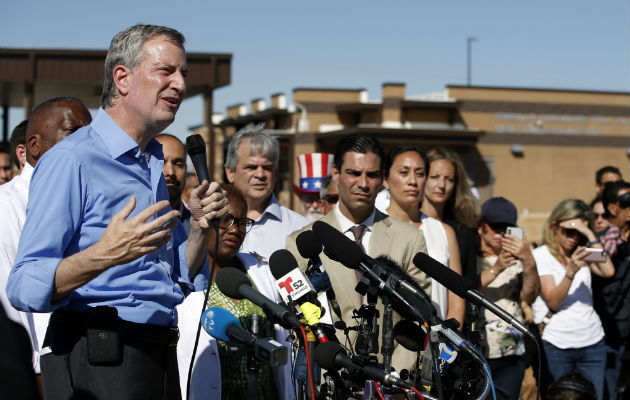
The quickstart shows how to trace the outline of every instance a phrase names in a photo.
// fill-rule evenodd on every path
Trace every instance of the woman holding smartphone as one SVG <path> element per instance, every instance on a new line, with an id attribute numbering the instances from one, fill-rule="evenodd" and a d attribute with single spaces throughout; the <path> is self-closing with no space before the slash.
<path id="1" fill-rule="evenodd" d="M 534 305 L 535 321 L 542 321 L 542 341 L 549 374 L 552 381 L 567 373 L 580 372 L 595 384 L 599 399 L 603 398 L 604 372 L 606 364 L 606 355 L 604 341 L 604 333 L 600 319 L 593 307 L 591 283 L 591 273 L 604 277 L 611 277 L 614 273 L 614 267 L 609 258 L 602 262 L 589 262 L 584 259 L 591 253 L 585 247 L 602 248 L 594 233 L 593 212 L 583 201 L 576 199 L 566 199 L 556 206 L 545 224 L 543 232 L 543 245 L 533 251 L 540 277 L 542 300 L 538 299 Z"/>
<path id="2" fill-rule="evenodd" d="M 531 304 L 539 294 L 540 286 L 538 273 L 534 259 L 521 229 L 516 227 L 517 217 L 517 209 L 513 203 L 502 197 L 493 197 L 483 203 L 477 230 L 479 247 L 477 260 L 478 276 L 478 288 L 490 300 L 524 323 L 522 303 Z M 524 355 L 526 350 L 523 334 L 486 309 L 484 313 L 485 327 L 485 335 L 482 344 L 492 372 L 493 379 L 497 387 L 508 393 L 510 399 L 518 399 L 526 365 Z"/>

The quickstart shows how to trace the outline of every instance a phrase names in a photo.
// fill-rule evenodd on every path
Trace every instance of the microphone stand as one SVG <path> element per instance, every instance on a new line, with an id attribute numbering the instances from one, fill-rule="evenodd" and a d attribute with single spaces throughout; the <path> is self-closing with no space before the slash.
<path id="1" fill-rule="evenodd" d="M 384 294 L 380 297 L 384 307 L 381 353 L 383 357 L 383 367 L 386 373 L 391 373 L 391 363 L 394 346 L 393 329 L 393 318 L 391 300 L 389 296 Z"/>

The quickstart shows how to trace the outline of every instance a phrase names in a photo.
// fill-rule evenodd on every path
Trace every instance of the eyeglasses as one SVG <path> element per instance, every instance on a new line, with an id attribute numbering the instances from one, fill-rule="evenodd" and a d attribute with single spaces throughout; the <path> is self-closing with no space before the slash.
<path id="1" fill-rule="evenodd" d="M 219 227 L 226 230 L 233 226 L 236 221 L 236 223 L 239 231 L 244 234 L 248 232 L 252 227 L 255 222 L 251 219 L 246 217 L 242 218 L 235 218 L 232 214 L 226 213 L 219 223 Z"/>
<path id="2" fill-rule="evenodd" d="M 563 235 L 567 237 L 578 237 L 582 234 L 578 231 L 579 230 L 561 227 L 560 226 L 560 231 L 562 234 Z"/>
<path id="3" fill-rule="evenodd" d="M 337 203 L 339 198 L 338 194 L 326 194 L 324 198 L 328 203 L 335 204 Z"/>
<path id="4" fill-rule="evenodd" d="M 599 213 L 593 212 L 594 215 L 596 219 L 601 218 L 605 217 L 604 216 L 604 213 Z"/>
<path id="5" fill-rule="evenodd" d="M 508 229 L 506 228 L 513 225 L 506 223 L 505 223 L 488 223 L 488 225 L 492 231 L 493 231 L 496 233 L 503 233 Z"/>
<path id="6" fill-rule="evenodd" d="M 630 207 L 630 192 L 627 192 L 619 196 L 617 200 L 620 208 L 626 208 Z"/>

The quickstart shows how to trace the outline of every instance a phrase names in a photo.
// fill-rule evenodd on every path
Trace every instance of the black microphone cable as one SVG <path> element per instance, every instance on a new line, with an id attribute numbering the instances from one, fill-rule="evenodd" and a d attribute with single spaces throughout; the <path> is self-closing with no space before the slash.
<path id="1" fill-rule="evenodd" d="M 193 161 L 200 185 L 205 180 L 211 182 L 205 162 L 199 162 L 198 159 L 203 158 L 205 161 L 206 155 L 205 142 L 200 134 L 195 134 L 187 137 L 186 142 L 186 148 Z M 210 268 L 209 282 L 205 292 L 204 299 L 199 319 L 201 322 L 201 317 L 206 309 L 210 290 L 212 285 L 219 242 L 219 229 L 217 220 L 213 218 L 211 225 L 215 231 L 215 240 L 212 264 Z M 201 323 L 199 322 L 197 329 L 193 350 L 188 372 L 186 394 L 186 399 L 189 400 L 190 392 L 191 377 L 200 336 L 201 327 Z"/>

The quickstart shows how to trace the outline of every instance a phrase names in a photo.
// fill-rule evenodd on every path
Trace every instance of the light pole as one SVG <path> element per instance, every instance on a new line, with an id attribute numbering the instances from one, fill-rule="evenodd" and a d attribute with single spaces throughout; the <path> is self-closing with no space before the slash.
<path id="1" fill-rule="evenodd" d="M 471 86 L 471 43 L 479 40 L 475 37 L 468 37 L 467 40 L 467 86 Z"/>

